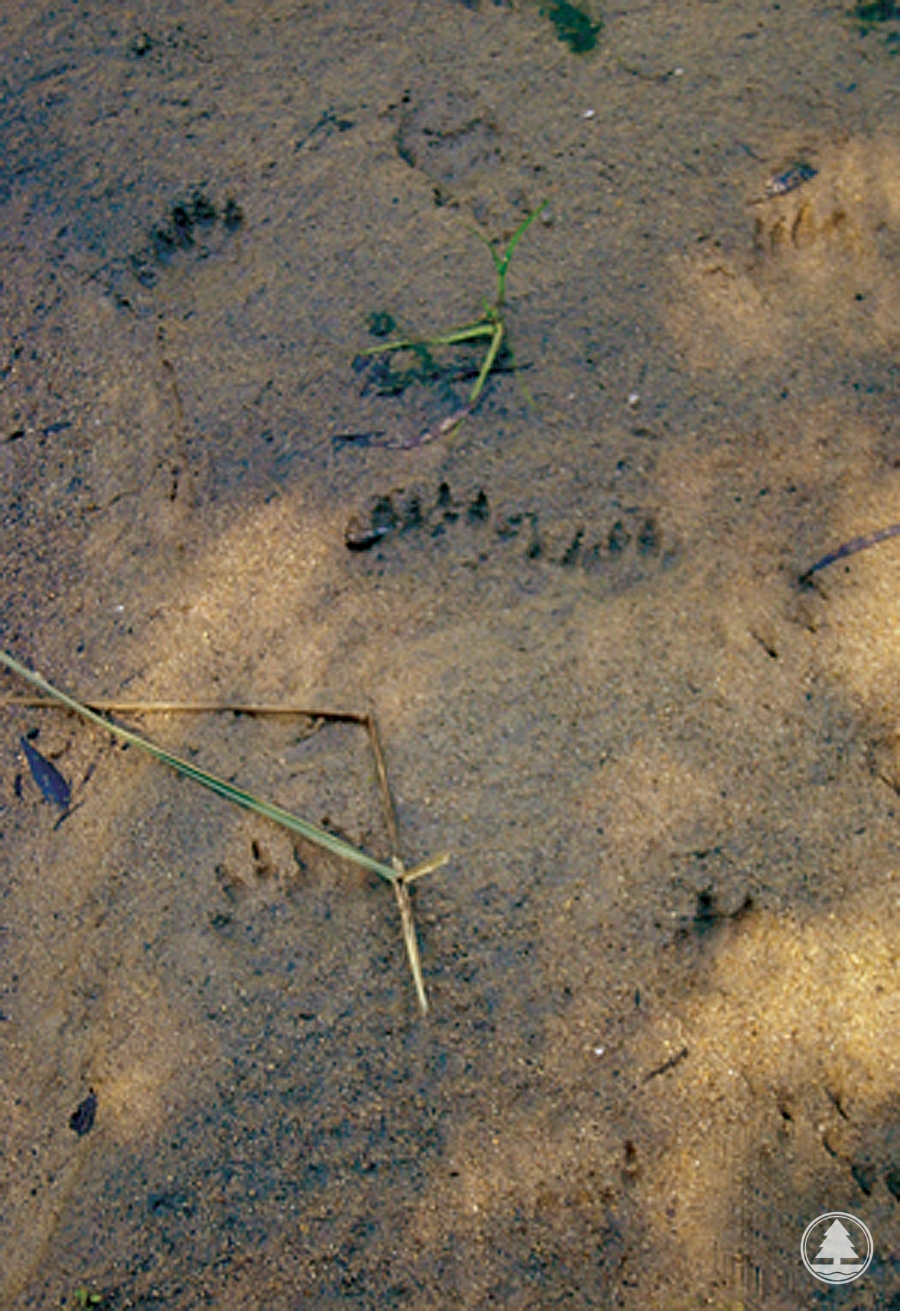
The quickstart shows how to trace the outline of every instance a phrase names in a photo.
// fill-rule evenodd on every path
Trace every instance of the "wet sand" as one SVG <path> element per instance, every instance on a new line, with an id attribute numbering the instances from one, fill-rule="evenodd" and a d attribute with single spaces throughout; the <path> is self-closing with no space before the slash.
<path id="1" fill-rule="evenodd" d="M 0 14 L 2 647 L 85 699 L 279 701 L 375 710 L 409 864 L 448 849 L 452 863 L 416 884 L 415 906 L 430 1015 L 419 1017 L 391 891 L 379 880 L 225 803 L 61 712 L 7 707 L 0 742 L 0 1299 L 5 1307 L 430 1308 L 897 1306 L 900 1295 L 898 988 L 900 725 L 897 540 L 798 578 L 842 541 L 900 520 L 895 394 L 900 323 L 900 148 L 897 144 L 897 20 L 862 24 L 843 7 L 658 4 L 606 10 L 595 48 L 578 54 L 539 4 L 428 2 L 51 6 L 39 0 Z M 391 852 L 366 736 L 351 725 L 171 714 L 134 721 L 167 747 L 387 859 Z M 449 438 L 400 449 L 467 396 L 482 350 L 434 352 L 440 372 L 399 379 L 355 363 L 388 315 L 405 334 L 430 336 L 479 317 L 496 280 L 479 234 L 498 249 L 545 198 L 508 271 L 506 319 L 512 348 L 469 420 Z M 824 1211 L 851 1212 L 873 1231 L 872 1267 L 844 1290 L 815 1282 L 798 1259 L 803 1229 Z M 30 777 L 19 737 L 30 738 L 73 787 L 64 820 Z M 771 197 L 766 184 L 799 163 L 816 174 Z M 93 1089 L 97 1114 L 83 1133 L 70 1120 Z"/>

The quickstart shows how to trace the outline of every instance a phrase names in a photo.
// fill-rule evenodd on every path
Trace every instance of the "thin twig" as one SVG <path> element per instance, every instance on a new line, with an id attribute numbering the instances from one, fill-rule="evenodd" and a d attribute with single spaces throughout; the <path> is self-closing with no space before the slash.
<path id="1" fill-rule="evenodd" d="M 840 560 L 868 549 L 886 540 L 900 535 L 900 524 L 895 524 L 876 531 L 870 534 L 858 536 L 846 542 L 817 561 L 801 575 L 798 581 L 802 585 L 806 585 L 813 575 Z"/>
<path id="2" fill-rule="evenodd" d="M 374 757 L 383 810 L 391 848 L 395 858 L 400 860 L 400 846 L 399 829 L 394 801 L 389 786 L 385 761 L 376 720 L 372 713 L 365 715 L 365 722 Z"/>
<path id="3" fill-rule="evenodd" d="M 99 712 L 128 714 L 165 713 L 233 713 L 237 715 L 260 716 L 301 716 L 315 719 L 362 724 L 367 723 L 368 713 L 346 710 L 328 710 L 289 703 L 249 703 L 222 701 L 169 702 L 165 701 L 123 701 L 116 699 L 92 699 L 79 702 L 83 706 Z M 43 697 L 9 695 L 0 697 L 0 708 L 14 706 L 37 708 L 54 708 L 59 702 Z"/>

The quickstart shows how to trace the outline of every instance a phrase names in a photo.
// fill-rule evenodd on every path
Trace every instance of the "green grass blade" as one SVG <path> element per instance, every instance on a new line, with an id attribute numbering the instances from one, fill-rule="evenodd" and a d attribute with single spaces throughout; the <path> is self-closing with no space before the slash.
<path id="1" fill-rule="evenodd" d="M 471 408 L 477 401 L 494 364 L 504 336 L 504 328 L 502 320 L 498 320 L 495 324 L 492 339 L 477 379 L 469 396 L 468 407 Z"/>
<path id="2" fill-rule="evenodd" d="M 405 879 L 401 877 L 394 883 L 394 889 L 400 913 L 403 938 L 411 973 L 413 978 L 421 1013 L 426 1016 L 429 1010 L 422 971 L 412 907 Z"/>
<path id="3" fill-rule="evenodd" d="M 494 329 L 493 321 L 480 321 L 451 331 L 442 335 L 425 339 L 408 339 L 380 344 L 362 351 L 363 356 L 372 356 L 406 349 L 425 348 L 460 344 L 491 335 Z"/>
<path id="4" fill-rule="evenodd" d="M 92 723 L 111 733 L 223 798 L 285 827 L 323 849 L 378 874 L 393 885 L 399 877 L 398 872 L 386 864 L 378 861 L 339 838 L 298 817 L 278 806 L 257 797 L 185 761 L 163 748 L 96 712 L 46 681 L 41 675 L 29 669 L 4 650 L 0 649 L 0 663 L 50 698 Z M 409 872 L 413 878 L 427 871 L 421 868 Z"/>
<path id="5" fill-rule="evenodd" d="M 505 294 L 505 281 L 510 262 L 517 245 L 529 227 L 545 209 L 550 202 L 546 199 L 538 208 L 530 213 L 517 229 L 508 243 L 502 257 L 497 257 L 496 253 L 492 251 L 498 276 L 498 306 L 503 306 Z"/>

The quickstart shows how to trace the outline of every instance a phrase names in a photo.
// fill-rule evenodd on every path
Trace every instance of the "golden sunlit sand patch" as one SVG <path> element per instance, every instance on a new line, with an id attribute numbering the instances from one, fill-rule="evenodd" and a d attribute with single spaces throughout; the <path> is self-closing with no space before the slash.
<path id="1" fill-rule="evenodd" d="M 898 283 L 894 255 L 900 235 L 900 153 L 892 139 L 881 136 L 853 139 L 841 148 L 828 147 L 817 159 L 818 171 L 806 187 L 747 207 L 746 240 L 722 251 L 704 246 L 696 255 L 673 258 L 671 269 L 674 287 L 667 323 L 677 349 L 697 373 L 755 366 L 767 372 L 795 352 L 796 344 L 812 335 L 826 339 L 854 337 L 863 350 L 892 349 L 898 334 Z M 865 320 L 859 320 L 858 307 L 867 304 Z M 872 337 L 872 317 L 878 329 Z"/>
<path id="2" fill-rule="evenodd" d="M 828 600 L 817 603 L 814 611 L 820 628 L 823 663 L 831 675 L 847 685 L 879 733 L 895 729 L 900 722 L 900 606 L 896 585 L 896 566 L 900 544 L 888 541 L 823 573 L 820 590 Z M 866 526 L 891 523 L 896 517 L 896 506 L 850 516 L 844 511 L 840 523 Z"/>
<path id="3" fill-rule="evenodd" d="M 900 1063 L 892 1036 L 900 1030 L 898 939 L 888 924 L 897 907 L 897 872 L 888 870 L 880 887 L 846 897 L 842 916 L 831 913 L 805 921 L 758 912 L 725 927 L 711 959 L 679 1013 L 687 1056 L 672 1072 L 649 1079 L 641 1088 L 649 1158 L 640 1186 L 646 1214 L 662 1246 L 676 1229 L 685 1269 L 715 1276 L 720 1253 L 745 1249 L 748 1236 L 742 1230 L 742 1194 L 769 1159 L 785 1190 L 808 1202 L 812 1220 L 827 1179 L 865 1211 L 869 1205 L 850 1176 L 855 1158 L 835 1146 L 851 1121 L 858 1138 L 877 1142 L 881 1111 L 896 1094 Z M 639 1069 L 654 1063 L 672 1046 L 672 1018 L 664 1016 L 646 1028 L 633 1050 Z M 872 1186 L 872 1203 L 888 1200 L 883 1168 Z M 761 1245 L 754 1256 L 765 1263 Z"/>
<path id="4" fill-rule="evenodd" d="M 39 1264 L 42 1251 L 52 1240 L 84 1178 L 98 1160 L 165 1132 L 165 1127 L 201 1089 L 208 1070 L 215 1068 L 217 1048 L 209 1033 L 179 1016 L 155 977 L 121 966 L 107 974 L 100 1010 L 91 1026 L 89 1042 L 81 1060 L 97 1097 L 96 1119 L 91 1130 L 80 1139 L 66 1126 L 70 1109 L 60 1089 L 54 1095 L 55 1119 L 47 1121 L 46 1105 L 36 1099 L 39 1115 L 29 1107 L 18 1115 L 5 1144 L 10 1159 L 23 1158 L 9 1199 L 19 1217 L 18 1241 L 10 1245 L 2 1273 L 4 1290 L 12 1290 Z M 19 1052 L 21 1067 L 51 1087 L 60 1082 L 60 1071 L 47 1071 L 43 1035 L 28 1035 Z M 69 1056 L 72 1035 L 67 1024 L 56 1043 Z M 67 1087 L 79 1088 L 77 1081 L 66 1080 Z"/>
<path id="5" fill-rule="evenodd" d="M 683 258 L 673 262 L 672 273 L 674 288 L 668 322 L 677 352 L 685 358 L 690 369 L 701 374 L 728 369 L 745 370 L 762 359 L 769 365 L 783 348 L 789 326 L 786 317 L 773 308 L 739 263 L 718 255 L 695 260 Z"/>
<path id="6" fill-rule="evenodd" d="M 780 1232 L 766 1196 L 791 1197 L 806 1220 L 814 1218 L 825 1195 L 846 1195 L 863 1217 L 877 1207 L 886 1241 L 884 1218 L 893 1205 L 887 1182 L 892 1156 L 883 1135 L 900 1068 L 892 1037 L 900 1028 L 898 944 L 887 913 L 897 908 L 900 871 L 886 871 L 881 887 L 847 897 L 844 915 L 824 914 L 804 921 L 759 910 L 724 923 L 707 944 L 704 959 L 665 951 L 646 991 L 654 998 L 647 1023 L 608 1046 L 585 1047 L 585 1026 L 558 1025 L 551 1051 L 521 1073 L 518 1105 L 506 1096 L 489 1122 L 460 1124 L 447 1152 L 447 1174 L 420 1207 L 416 1226 L 424 1241 L 433 1241 L 437 1226 L 490 1248 L 511 1224 L 526 1225 L 538 1244 L 543 1224 L 564 1217 L 596 1234 L 606 1258 L 616 1267 L 616 1231 L 626 1215 L 641 1216 L 644 1258 L 665 1253 L 669 1292 L 717 1281 L 733 1291 L 768 1268 L 779 1245 L 794 1248 L 794 1234 Z M 870 1160 L 870 1198 L 861 1192 L 852 1171 Z M 624 1306 L 646 1305 L 646 1289 L 630 1297 L 625 1265 Z M 752 1222 L 747 1216 L 747 1191 L 757 1198 Z M 595 997 L 601 1014 L 606 1008 L 606 992 Z M 612 995 L 618 981 L 602 976 Z"/>
<path id="7" fill-rule="evenodd" d="M 119 1143 L 128 1143 L 162 1132 L 191 1085 L 195 1093 L 202 1082 L 203 1072 L 215 1060 L 216 1048 L 208 1031 L 190 1023 L 170 1005 L 158 978 L 135 970 L 122 977 L 108 1000 L 108 1015 L 95 1039 L 97 1046 L 95 1068 L 104 1132 Z M 185 1078 L 187 1069 L 193 1071 L 190 1079 Z"/>

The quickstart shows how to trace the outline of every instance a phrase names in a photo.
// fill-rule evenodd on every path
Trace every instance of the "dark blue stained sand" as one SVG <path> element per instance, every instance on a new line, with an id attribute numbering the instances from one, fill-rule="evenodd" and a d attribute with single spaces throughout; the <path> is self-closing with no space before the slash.
<path id="1" fill-rule="evenodd" d="M 21 737 L 21 744 L 33 778 L 46 800 L 64 809 L 68 808 L 71 797 L 71 790 L 69 784 L 52 763 L 45 758 L 26 738 Z"/>

